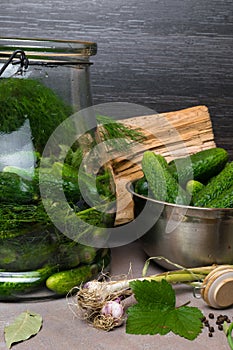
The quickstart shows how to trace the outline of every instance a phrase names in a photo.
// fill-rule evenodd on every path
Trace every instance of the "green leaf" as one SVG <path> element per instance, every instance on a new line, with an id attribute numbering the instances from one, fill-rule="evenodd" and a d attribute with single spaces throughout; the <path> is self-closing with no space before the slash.
<path id="1" fill-rule="evenodd" d="M 22 313 L 15 319 L 13 323 L 5 327 L 4 330 L 6 344 L 9 350 L 11 348 L 12 344 L 18 342 L 23 341 L 28 339 L 32 336 L 38 333 L 41 328 L 42 324 L 42 317 L 38 314 L 28 311 Z"/>
<path id="2" fill-rule="evenodd" d="M 167 321 L 167 325 L 170 327 L 172 332 L 176 334 L 186 338 L 190 340 L 194 340 L 198 335 L 200 332 L 202 328 L 202 324 L 201 319 L 203 316 L 202 312 L 197 308 L 195 307 L 183 306 L 173 310 L 173 311 L 170 315 Z"/>
<path id="3" fill-rule="evenodd" d="M 144 335 L 148 334 L 152 335 L 157 334 L 164 335 L 168 333 L 171 329 L 166 323 L 170 313 L 172 309 L 162 309 L 162 310 L 151 304 L 145 305 L 136 304 L 130 307 L 127 311 L 128 316 L 126 324 L 126 333 L 133 334 L 139 334 Z"/>
<path id="4" fill-rule="evenodd" d="M 194 340 L 199 334 L 203 326 L 201 320 L 203 316 L 200 310 L 195 307 L 182 306 L 178 308 L 175 307 L 175 293 L 170 284 L 167 281 L 163 280 L 161 282 L 151 281 L 135 281 L 130 284 L 136 299 L 138 303 L 128 308 L 127 312 L 128 316 L 126 323 L 126 332 L 130 334 L 141 334 L 143 335 L 148 334 L 152 335 L 156 334 L 165 335 L 171 331 L 176 334 L 190 340 Z"/>
<path id="5" fill-rule="evenodd" d="M 164 280 L 160 281 L 162 282 L 144 280 L 142 281 L 134 281 L 130 283 L 130 287 L 131 287 L 134 293 L 136 300 L 142 304 L 149 304 L 151 303 L 155 305 L 157 304 L 160 306 L 166 306 L 175 307 L 175 294 L 173 290 L 171 285 Z"/>

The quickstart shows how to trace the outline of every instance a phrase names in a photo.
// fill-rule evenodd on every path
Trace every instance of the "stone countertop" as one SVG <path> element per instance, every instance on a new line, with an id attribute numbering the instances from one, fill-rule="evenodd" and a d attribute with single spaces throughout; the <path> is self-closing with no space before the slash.
<path id="1" fill-rule="evenodd" d="M 218 330 L 216 324 L 216 318 L 220 313 L 227 314 L 232 321 L 233 319 L 233 308 L 225 310 L 213 310 L 208 307 L 202 299 L 198 299 L 193 296 L 191 288 L 185 285 L 175 285 L 177 305 L 190 301 L 190 306 L 198 306 L 206 317 L 210 312 L 214 313 L 215 319 L 210 320 L 210 324 L 214 326 L 215 330 L 211 339 L 208 335 L 208 330 L 205 326 L 202 332 L 194 341 L 190 341 L 176 335 L 171 332 L 164 336 L 156 335 L 134 335 L 126 334 L 125 325 L 119 327 L 112 331 L 108 332 L 96 329 L 89 325 L 74 314 L 75 307 L 73 298 L 68 299 L 64 298 L 41 302 L 25 302 L 17 303 L 1 302 L 0 311 L 0 349 L 7 349 L 4 339 L 4 327 L 13 321 L 16 316 L 27 310 L 41 314 L 43 321 L 43 325 L 39 333 L 35 336 L 26 341 L 13 345 L 12 349 L 19 350 L 61 350 L 65 349 L 74 350 L 124 350 L 128 349 L 141 350 L 174 350 L 195 350 L 218 349 L 225 350 L 229 349 L 226 337 L 223 332 Z M 111 276 L 128 275 L 129 273 L 130 277 L 140 277 L 146 257 L 137 241 L 128 245 L 112 249 L 112 259 Z M 161 268 L 152 262 L 149 267 L 148 274 L 161 272 Z"/>

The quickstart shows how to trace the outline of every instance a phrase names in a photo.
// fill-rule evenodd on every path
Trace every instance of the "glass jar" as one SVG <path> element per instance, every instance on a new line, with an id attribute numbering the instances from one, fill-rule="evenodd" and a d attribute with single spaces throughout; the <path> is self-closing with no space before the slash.
<path id="1" fill-rule="evenodd" d="M 110 250 L 106 248 L 98 248 L 83 244 L 71 238 L 56 227 L 46 211 L 41 197 L 39 176 L 41 159 L 44 148 L 56 128 L 74 113 L 92 104 L 89 71 L 91 63 L 90 56 L 95 55 L 97 48 L 95 43 L 87 42 L 58 40 L 7 38 L 0 38 L 0 113 L 1 117 L 0 132 L 0 300 L 11 300 L 26 299 L 37 300 L 65 295 L 73 287 L 96 276 L 102 271 L 107 271 L 110 264 Z M 78 183 L 78 170 L 81 160 L 77 161 L 81 145 L 75 144 L 68 152 L 65 161 L 60 162 L 65 145 L 61 145 L 58 154 L 49 154 L 44 160 L 47 168 L 43 177 L 44 185 L 52 192 L 62 189 L 65 194 L 68 204 L 73 212 L 88 221 L 92 218 L 92 207 L 85 202 L 80 193 Z M 102 215 L 93 229 L 100 227 L 107 227 L 114 218 Z M 50 206 L 56 207 L 56 200 Z M 65 280 L 67 288 L 62 287 Z"/>

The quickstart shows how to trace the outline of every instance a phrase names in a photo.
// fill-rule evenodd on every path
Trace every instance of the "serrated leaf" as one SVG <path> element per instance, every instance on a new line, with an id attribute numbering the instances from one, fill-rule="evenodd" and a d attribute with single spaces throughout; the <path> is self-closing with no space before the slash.
<path id="1" fill-rule="evenodd" d="M 195 307 L 182 306 L 178 308 L 175 307 L 175 292 L 169 283 L 164 280 L 160 282 L 150 281 L 135 281 L 130 285 L 135 295 L 135 297 L 138 303 L 128 308 L 127 312 L 128 316 L 126 323 L 126 332 L 132 334 L 141 334 L 143 335 L 148 334 L 152 335 L 156 334 L 165 335 L 171 331 L 176 334 L 190 340 L 195 339 L 199 334 L 203 326 L 201 320 L 203 316 L 200 310 Z"/>
<path id="2" fill-rule="evenodd" d="M 195 307 L 182 306 L 173 310 L 168 319 L 166 324 L 169 326 L 172 332 L 185 338 L 190 340 L 194 340 L 200 333 L 203 325 L 202 324 L 201 319 L 203 315 L 199 309 Z"/>
<path id="3" fill-rule="evenodd" d="M 133 334 L 139 334 L 144 335 L 148 334 L 152 335 L 157 334 L 163 335 L 167 334 L 171 330 L 169 326 L 167 326 L 167 322 L 166 318 L 167 318 L 171 309 L 160 309 L 155 306 L 151 305 L 141 305 L 137 304 L 130 307 L 127 311 L 128 316 L 126 324 L 126 333 Z"/>
<path id="4" fill-rule="evenodd" d="M 13 323 L 9 325 L 4 328 L 4 332 L 6 344 L 9 350 L 11 348 L 12 344 L 18 342 L 23 341 L 28 339 L 32 336 L 38 333 L 41 328 L 42 324 L 42 318 L 39 314 L 28 311 L 22 313 L 15 319 Z"/>
<path id="5" fill-rule="evenodd" d="M 142 281 L 134 281 L 130 283 L 130 287 L 132 288 L 134 295 L 136 299 L 139 303 L 143 304 L 145 303 L 146 305 L 152 303 L 153 305 L 164 306 L 175 307 L 175 294 L 173 289 L 171 285 L 164 280 L 160 282 L 154 281 L 155 280 L 150 281 L 144 280 Z"/>

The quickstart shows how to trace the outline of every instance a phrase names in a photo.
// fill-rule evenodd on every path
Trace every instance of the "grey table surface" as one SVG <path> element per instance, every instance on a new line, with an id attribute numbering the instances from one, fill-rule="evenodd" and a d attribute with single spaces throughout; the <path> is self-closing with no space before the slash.
<path id="1" fill-rule="evenodd" d="M 224 333 L 218 330 L 215 324 L 216 318 L 220 313 L 226 314 L 233 320 L 233 307 L 224 311 L 220 310 L 212 310 L 206 305 L 202 299 L 198 299 L 193 296 L 193 292 L 191 288 L 181 284 L 173 287 L 176 292 L 176 301 L 178 306 L 190 301 L 190 306 L 196 306 L 201 309 L 204 315 L 208 316 L 210 312 L 214 313 L 215 319 L 209 322 L 215 327 L 215 332 L 212 338 L 208 338 L 208 328 L 204 327 L 202 333 L 194 341 L 190 341 L 169 332 L 166 336 L 154 335 L 134 335 L 126 334 L 125 328 L 125 324 L 109 332 L 98 330 L 89 325 L 74 314 L 75 308 L 75 299 L 69 299 L 63 298 L 56 300 L 42 302 L 28 303 L 0 303 L 0 349 L 7 349 L 4 341 L 3 332 L 4 327 L 13 321 L 16 316 L 22 312 L 28 310 L 39 313 L 43 318 L 43 325 L 41 331 L 34 337 L 24 342 L 16 344 L 13 348 L 17 350 L 29 350 L 34 349 L 43 350 L 61 350 L 65 349 L 74 350 L 83 350 L 87 349 L 92 350 L 124 350 L 128 349 L 143 350 L 188 350 L 195 350 L 218 349 L 225 350 L 229 349 Z M 117 278 L 130 273 L 130 277 L 137 277 L 141 276 L 143 266 L 147 258 L 141 248 L 139 242 L 135 242 L 128 245 L 112 249 L 112 261 L 111 274 Z M 163 271 L 157 264 L 150 264 L 147 274 L 153 274 Z"/>

